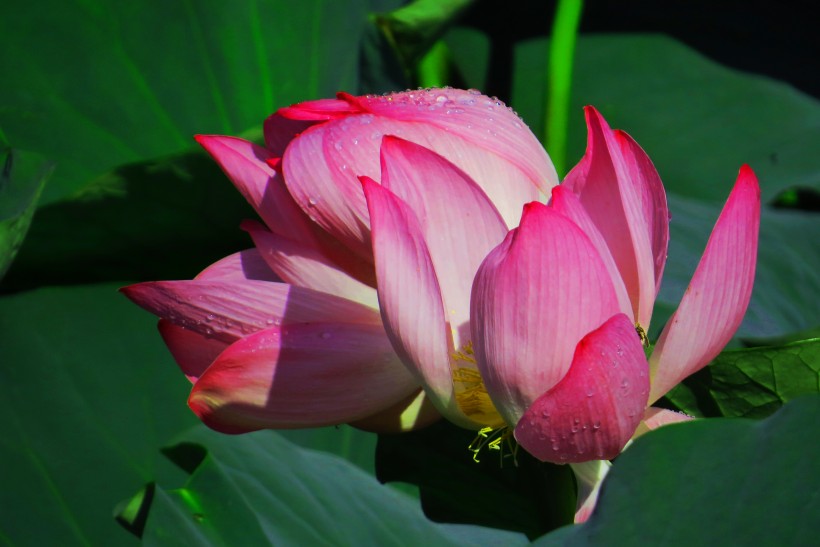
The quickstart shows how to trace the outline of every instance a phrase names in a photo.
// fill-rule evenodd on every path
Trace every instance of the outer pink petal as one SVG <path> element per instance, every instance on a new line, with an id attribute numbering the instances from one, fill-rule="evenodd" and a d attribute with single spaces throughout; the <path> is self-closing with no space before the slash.
<path id="1" fill-rule="evenodd" d="M 356 97 L 355 101 L 359 107 L 375 114 L 409 122 L 429 124 L 440 129 L 442 133 L 456 135 L 469 143 L 465 148 L 481 150 L 473 159 L 489 154 L 499 157 L 519 170 L 530 185 L 537 186 L 545 195 L 558 181 L 557 174 L 541 144 L 517 114 L 497 99 L 487 97 L 474 90 L 444 89 L 427 89 L 380 96 Z M 466 171 L 495 200 L 495 195 L 482 184 L 483 178 L 437 147 L 432 148 Z"/>
<path id="2" fill-rule="evenodd" d="M 515 154 L 510 156 L 493 147 L 497 141 L 484 139 L 483 126 L 495 126 L 492 115 L 488 114 L 481 128 L 472 128 L 472 118 L 465 120 L 466 126 L 457 131 L 449 124 L 428 123 L 426 113 L 421 122 L 379 109 L 378 113 L 361 113 L 330 121 L 307 130 L 291 143 L 284 157 L 283 167 L 286 181 L 291 193 L 303 209 L 325 229 L 361 256 L 368 257 L 370 252 L 367 211 L 357 176 L 368 176 L 378 180 L 380 172 L 377 151 L 384 135 L 393 135 L 429 148 L 447 159 L 464 171 L 484 190 L 509 225 L 516 223 L 522 204 L 538 198 L 538 185 L 549 189 L 554 183 L 554 170 L 533 135 L 517 120 L 524 135 Z M 522 167 L 523 163 L 530 164 L 533 157 L 541 158 L 536 161 L 544 169 L 538 170 Z M 523 151 L 533 147 L 538 151 L 535 156 L 522 155 Z M 496 129 L 504 134 L 506 125 L 499 120 Z"/>
<path id="3" fill-rule="evenodd" d="M 569 219 L 538 202 L 526 205 L 520 228 L 510 232 L 504 242 L 491 252 L 479 268 L 472 290 L 471 327 L 476 360 L 487 390 L 500 413 L 509 424 L 515 424 L 535 400 L 558 383 L 568 372 L 577 341 L 619 311 L 615 290 L 605 266 L 589 238 Z"/>
<path id="4" fill-rule="evenodd" d="M 182 371 L 191 382 L 195 382 L 220 353 L 230 345 L 222 340 L 207 337 L 196 332 L 176 325 L 163 318 L 158 323 L 158 328 L 165 343 Z"/>
<path id="5" fill-rule="evenodd" d="M 534 402 L 522 417 L 515 429 L 515 438 L 527 451 L 540 460 L 557 463 L 580 462 L 596 459 L 611 459 L 618 455 L 634 433 L 642 418 L 649 391 L 648 367 L 641 342 L 630 319 L 625 314 L 618 314 L 578 342 L 569 372 L 557 385 Z"/>
<path id="6" fill-rule="evenodd" d="M 244 281 L 248 280 L 281 281 L 268 266 L 256 248 L 235 253 L 224 258 L 209 266 L 194 278 L 199 280 L 222 281 Z"/>
<path id="7" fill-rule="evenodd" d="M 343 323 L 314 323 L 274 327 L 250 335 L 228 347 L 196 382 L 189 398 L 189 406 L 208 426 L 225 433 L 238 433 L 267 428 L 291 428 L 321 426 L 348 422 L 364 418 L 391 406 L 409 395 L 418 388 L 418 384 L 396 358 L 381 326 Z"/>
<path id="8" fill-rule="evenodd" d="M 589 133 L 586 153 L 583 159 L 567 176 L 563 184 L 567 186 L 578 195 L 587 212 L 605 239 L 620 272 L 632 301 L 634 318 L 644 329 L 648 328 L 656 293 L 655 270 L 651 244 L 650 225 L 644 215 L 642 183 L 645 177 L 640 173 L 633 173 L 628 169 L 639 164 L 633 161 L 628 164 L 624 161 L 618 141 L 602 116 L 593 107 L 587 107 L 585 111 Z"/>
<path id="9" fill-rule="evenodd" d="M 599 494 L 601 486 L 612 465 L 608 460 L 592 460 L 587 462 L 570 464 L 575 475 L 578 493 L 575 517 L 574 520 L 575 524 L 586 522 L 594 510 Z"/>
<path id="10" fill-rule="evenodd" d="M 309 289 L 261 281 L 228 282 L 220 281 L 194 280 L 190 281 L 168 281 L 141 283 L 120 289 L 126 296 L 145 309 L 174 324 L 208 337 L 229 343 L 256 331 L 278 324 L 337 321 L 341 318 L 352 324 L 380 324 L 378 312 L 373 309 L 337 296 Z"/>
<path id="11" fill-rule="evenodd" d="M 242 228 L 249 232 L 262 256 L 272 270 L 276 272 L 284 282 L 296 286 L 308 288 L 343 297 L 349 300 L 361 303 L 374 309 L 378 309 L 378 303 L 375 289 L 358 281 L 350 276 L 315 249 L 302 245 L 290 239 L 270 232 L 260 224 L 253 221 L 247 221 L 242 224 Z"/>
<path id="12" fill-rule="evenodd" d="M 658 341 L 650 360 L 652 372 L 652 387 L 650 402 L 654 402 L 680 381 L 708 364 L 729 341 L 741 323 L 751 296 L 756 264 L 760 213 L 760 189 L 753 171 L 745 164 L 741 169 L 734 187 L 716 223 L 699 264 L 677 310 L 669 320 Z"/>
<path id="13" fill-rule="evenodd" d="M 382 146 L 382 184 L 397 196 L 415 213 L 439 283 L 447 317 L 453 331 L 455 347 L 459 347 L 469 339 L 470 297 L 472 282 L 479 265 L 490 250 L 502 241 L 508 230 L 499 213 L 483 192 L 465 173 L 437 154 L 419 145 L 394 137 L 385 137 Z"/>
<path id="14" fill-rule="evenodd" d="M 621 311 L 629 316 L 633 314 L 632 304 L 620 273 L 604 238 L 584 208 L 579 199 L 567 186 L 560 185 L 553 188 L 549 206 L 574 222 L 588 236 L 603 260 L 614 286 Z"/>
<path id="15" fill-rule="evenodd" d="M 453 393 L 452 376 L 449 363 L 449 355 L 452 348 L 445 317 L 440 290 L 431 259 L 416 218 L 406 205 L 388 190 L 368 178 L 362 178 L 362 184 L 368 203 L 373 229 L 373 249 L 377 273 L 379 301 L 386 331 L 403 362 L 426 387 L 427 393 L 441 413 L 456 422 L 460 415 Z"/>

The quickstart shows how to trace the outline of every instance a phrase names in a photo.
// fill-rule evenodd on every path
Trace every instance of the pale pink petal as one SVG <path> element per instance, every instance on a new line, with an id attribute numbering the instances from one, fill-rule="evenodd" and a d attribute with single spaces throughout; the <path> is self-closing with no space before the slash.
<path id="1" fill-rule="evenodd" d="M 205 336 L 194 331 L 173 324 L 162 318 L 158 323 L 158 328 L 166 345 L 182 371 L 191 382 L 195 382 L 223 350 L 227 348 L 229 344 L 223 341 Z"/>
<path id="2" fill-rule="evenodd" d="M 221 259 L 198 274 L 194 279 L 216 281 L 243 281 L 247 280 L 280 281 L 261 256 L 256 248 L 238 252 Z"/>
<path id="3" fill-rule="evenodd" d="M 270 232 L 259 223 L 252 221 L 244 221 L 242 226 L 252 237 L 263 258 L 274 272 L 286 283 L 296 286 L 308 288 L 343 297 L 376 309 L 378 308 L 377 294 L 375 289 L 356 280 L 343 271 L 317 250 L 300 244 L 290 239 Z"/>
<path id="4" fill-rule="evenodd" d="M 615 290 L 605 266 L 589 238 L 570 219 L 536 202 L 526 205 L 520 228 L 510 232 L 504 242 L 491 252 L 479 268 L 472 290 L 471 328 L 476 359 L 485 385 L 494 403 L 507 423 L 515 424 L 534 401 L 561 380 L 569 369 L 577 341 L 619 311 Z"/>
<path id="5" fill-rule="evenodd" d="M 652 372 L 652 387 L 650 402 L 654 402 L 682 380 L 708 364 L 730 340 L 741 323 L 751 296 L 756 264 L 760 215 L 760 188 L 752 169 L 745 165 L 741 169 L 734 187 L 716 223 L 699 264 L 677 310 L 669 320 L 656 345 L 650 360 Z"/>
<path id="6" fill-rule="evenodd" d="M 469 340 L 470 292 L 475 272 L 488 252 L 502 241 L 508 230 L 502 218 L 483 192 L 465 173 L 437 154 L 419 145 L 394 137 L 384 137 L 381 150 L 382 168 L 382 184 L 398 197 L 415 213 L 439 283 L 447 319 L 452 329 L 455 347 L 460 347 Z"/>
<path id="7" fill-rule="evenodd" d="M 525 450 L 540 460 L 556 463 L 581 462 L 596 459 L 611 459 L 618 455 L 633 435 L 643 416 L 649 391 L 648 366 L 641 341 L 630 319 L 625 314 L 618 314 L 590 333 L 579 342 L 568 373 L 558 384 L 539 398 L 528 408 L 515 428 L 515 438 Z"/>
<path id="8" fill-rule="evenodd" d="M 196 135 L 196 139 L 216 161 L 234 184 L 272 231 L 306 243 L 312 243 L 314 239 L 307 218 L 290 196 L 279 174 L 265 162 L 275 156 L 263 147 L 236 137 Z"/>
<path id="9" fill-rule="evenodd" d="M 552 196 L 549 206 L 571 220 L 588 236 L 603 260 L 614 286 L 621 311 L 629 316 L 633 315 L 632 304 L 621 276 L 604 238 L 587 213 L 576 194 L 563 185 L 552 188 Z"/>
<path id="10" fill-rule="evenodd" d="M 174 324 L 208 337 L 229 343 L 249 334 L 273 325 L 306 322 L 319 322 L 336 321 L 343 317 L 347 323 L 366 324 L 380 324 L 379 314 L 376 310 L 331 294 L 284 284 L 259 281 L 232 282 L 199 280 L 184 281 L 165 281 L 140 283 L 120 289 L 124 294 L 141 307 Z"/>
<path id="11" fill-rule="evenodd" d="M 669 238 L 669 224 L 670 218 L 667 204 L 666 193 L 657 171 L 646 153 L 628 134 L 617 129 L 614 134 L 620 147 L 626 170 L 635 185 L 640 196 L 643 210 L 643 216 L 649 229 L 655 272 L 656 296 L 659 289 L 667 257 Z"/>
<path id="12" fill-rule="evenodd" d="M 579 196 L 582 204 L 604 238 L 617 265 L 632 302 L 634 320 L 644 328 L 648 329 L 656 293 L 655 266 L 651 244 L 649 219 L 645 218 L 642 187 L 643 174 L 631 172 L 629 168 L 639 164 L 633 161 L 628 164 L 624 161 L 618 141 L 602 116 L 593 107 L 587 107 L 585 111 L 588 128 L 588 138 L 586 154 L 579 164 L 568 174 L 563 183 Z"/>
<path id="13" fill-rule="evenodd" d="M 371 416 L 361 420 L 353 421 L 348 425 L 367 431 L 378 433 L 399 433 L 417 430 L 428 426 L 443 419 L 423 389 L 418 390 L 398 403 Z"/>
<path id="14" fill-rule="evenodd" d="M 576 479 L 578 493 L 577 498 L 576 511 L 574 521 L 577 524 L 586 522 L 591 515 L 596 505 L 601 486 L 612 465 L 608 460 L 592 460 L 590 461 L 570 464 Z"/>
<path id="15" fill-rule="evenodd" d="M 266 329 L 241 339 L 222 352 L 196 383 L 189 398 L 189 405 L 206 425 L 221 432 L 238 433 L 267 428 L 292 428 L 322 426 L 359 420 L 392 406 L 418 389 L 418 384 L 396 358 L 381 326 L 330 322 L 326 323 L 296 324 Z"/>
<path id="16" fill-rule="evenodd" d="M 440 412 L 453 421 L 458 420 L 460 414 L 454 397 L 449 358 L 452 346 L 445 317 L 439 284 L 417 220 L 407 206 L 387 189 L 365 177 L 362 184 L 368 203 L 373 229 L 373 250 L 377 275 L 379 300 L 385 328 L 398 354 L 406 365 L 426 387 L 427 393 Z"/>

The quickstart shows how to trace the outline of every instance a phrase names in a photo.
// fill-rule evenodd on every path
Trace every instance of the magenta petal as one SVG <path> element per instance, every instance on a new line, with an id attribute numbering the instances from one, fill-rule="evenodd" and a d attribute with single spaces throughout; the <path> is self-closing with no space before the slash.
<path id="1" fill-rule="evenodd" d="M 652 387 L 650 402 L 654 402 L 680 381 L 708 364 L 729 341 L 739 326 L 750 301 L 756 265 L 760 212 L 760 188 L 752 169 L 745 165 L 741 169 L 734 187 L 716 223 L 699 264 L 677 310 L 669 320 L 656 345 L 650 360 L 652 372 Z"/>
<path id="2" fill-rule="evenodd" d="M 311 323 L 269 328 L 243 338 L 226 349 L 196 382 L 189 398 L 189 406 L 209 427 L 227 433 L 238 433 L 267 428 L 291 428 L 320 426 L 350 422 L 370 416 L 401 401 L 417 389 L 418 385 L 397 359 L 380 325 L 357 325 L 334 323 Z"/>
<path id="3" fill-rule="evenodd" d="M 220 353 L 228 347 L 228 343 L 202 335 L 194 331 L 176 325 L 162 318 L 158 323 L 158 328 L 165 343 L 182 371 L 191 382 L 195 382 Z"/>
<path id="4" fill-rule="evenodd" d="M 501 245 L 491 251 L 477 272 L 472 291 L 470 324 L 476 360 L 485 385 L 496 407 L 508 424 L 515 424 L 535 400 L 558 383 L 567 374 L 578 340 L 620 311 L 612 282 L 602 260 L 588 237 L 569 219 L 538 202 L 526 206 L 520 227 L 510 233 Z"/>
<path id="5" fill-rule="evenodd" d="M 198 274 L 195 279 L 215 281 L 243 281 L 250 280 L 273 281 L 281 281 L 270 268 L 255 248 L 238 252 L 221 259 Z"/>
<path id="6" fill-rule="evenodd" d="M 642 418 L 649 391 L 648 367 L 641 342 L 630 319 L 625 314 L 618 314 L 587 335 L 578 343 L 569 372 L 555 387 L 538 398 L 522 417 L 515 429 L 515 438 L 527 451 L 540 460 L 556 463 L 580 462 L 598 459 L 611 459 L 618 455 L 634 433 Z"/>
<path id="7" fill-rule="evenodd" d="M 423 239 L 417 220 L 407 206 L 387 189 L 367 178 L 362 178 L 362 184 L 368 203 L 373 230 L 373 245 L 382 317 L 388 335 L 402 360 L 427 388 L 432 401 L 448 417 L 446 409 L 455 405 L 449 361 L 450 341 L 448 335 L 441 294 L 430 256 Z"/>

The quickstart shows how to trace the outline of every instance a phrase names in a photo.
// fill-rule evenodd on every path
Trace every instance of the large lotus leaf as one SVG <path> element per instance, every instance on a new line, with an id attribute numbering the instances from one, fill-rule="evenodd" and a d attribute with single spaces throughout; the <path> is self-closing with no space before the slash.
<path id="1" fill-rule="evenodd" d="M 788 401 L 801 395 L 820 393 L 820 338 L 793 343 L 780 347 L 761 347 L 723 352 L 707 367 L 690 377 L 666 395 L 667 399 L 682 411 L 694 416 L 761 417 L 769 415 Z"/>
<path id="2" fill-rule="evenodd" d="M 42 200 L 47 204 L 71 193 L 117 166 L 180 152 L 192 146 L 193 133 L 237 134 L 256 126 L 277 107 L 306 99 L 328 96 L 341 89 L 356 91 L 358 82 L 359 43 L 371 6 L 381 10 L 396 3 L 361 0 L 346 2 L 266 0 L 161 2 L 63 1 L 30 2 L 14 0 L 5 3 L 0 24 L 3 46 L 0 50 L 0 74 L 4 74 L 0 92 L 0 128 L 12 146 L 42 153 L 57 162 L 58 169 Z"/>
<path id="3" fill-rule="evenodd" d="M 539 547 L 564 545 L 573 547 L 623 545 L 682 546 L 695 545 L 757 546 L 762 545 L 810 545 L 816 543 L 816 517 L 820 512 L 820 476 L 817 472 L 817 463 L 820 459 L 820 430 L 815 426 L 820 410 L 820 396 L 795 399 L 766 420 L 708 419 L 663 427 L 640 438 L 619 457 L 604 483 L 595 511 L 586 523 L 561 529 L 534 542 Z"/>
<path id="4" fill-rule="evenodd" d="M 158 486 L 154 493 L 143 536 L 145 545 L 473 545 L 526 545 L 523 535 L 493 529 L 435 524 L 426 519 L 417 502 L 386 486 L 342 459 L 298 447 L 271 432 L 260 432 L 239 437 L 226 437 L 199 427 L 184 435 L 178 444 L 165 451 L 169 458 L 193 474 L 182 488 L 174 489 Z"/>
<path id="5" fill-rule="evenodd" d="M 17 253 L 27 232 L 41 192 L 45 183 L 53 169 L 53 163 L 38 155 L 12 149 L 0 154 L 0 280 L 2 280 L 7 270 Z"/>
<path id="6" fill-rule="evenodd" d="M 115 504 L 152 480 L 182 481 L 158 451 L 162 445 L 197 421 L 185 404 L 190 385 L 178 370 L 156 331 L 154 317 L 131 304 L 117 292 L 118 284 L 68 288 L 49 288 L 0 298 L 0 383 L 3 387 L 0 410 L 3 416 L 0 439 L 0 458 L 3 468 L 0 496 L 0 538 L 14 545 L 123 545 L 133 537 L 115 523 L 112 514 Z M 344 456 L 371 470 L 375 436 L 344 427 L 287 433 L 295 442 Z M 224 437 L 227 444 L 237 437 Z"/>

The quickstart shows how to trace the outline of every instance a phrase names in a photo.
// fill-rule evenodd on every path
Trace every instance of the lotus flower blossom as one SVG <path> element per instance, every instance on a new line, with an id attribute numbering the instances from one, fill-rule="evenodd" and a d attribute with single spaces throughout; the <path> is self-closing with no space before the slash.
<path id="1" fill-rule="evenodd" d="M 207 268 L 193 280 L 142 283 L 122 289 L 131 300 L 160 317 L 159 332 L 185 375 L 194 383 L 188 404 L 207 425 L 222 432 L 237 433 L 265 428 L 285 428 L 347 423 L 374 430 L 404 430 L 423 425 L 439 417 L 422 392 L 420 379 L 400 362 L 383 327 L 376 296 L 369 216 L 360 178 L 380 176 L 383 143 L 404 142 L 446 159 L 469 175 L 509 223 L 519 215 L 522 204 L 546 194 L 557 181 L 555 170 L 535 137 L 514 113 L 497 101 L 472 90 L 434 89 L 358 98 L 341 92 L 337 98 L 306 102 L 281 109 L 264 122 L 265 146 L 228 136 L 200 136 L 196 139 L 215 159 L 264 222 L 247 221 L 241 226 L 250 234 L 255 247 L 230 256 Z M 474 271 L 483 255 L 471 255 Z M 430 172 L 428 186 L 438 184 Z M 491 243 L 500 242 L 506 229 Z"/>
<path id="2" fill-rule="evenodd" d="M 471 305 L 471 335 L 477 366 L 491 399 L 507 424 L 514 426 L 515 439 L 538 459 L 561 463 L 613 458 L 622 450 L 646 416 L 660 422 L 657 409 L 644 410 L 681 380 L 704 366 L 719 353 L 738 328 L 749 302 L 755 270 L 761 193 L 751 168 L 743 166 L 678 309 L 668 321 L 647 363 L 643 343 L 665 263 L 668 237 L 668 213 L 660 178 L 643 150 L 625 133 L 611 130 L 594 108 L 586 109 L 589 134 L 586 156 L 553 191 L 549 206 L 534 202 L 525 207 L 521 222 L 483 261 L 474 280 Z"/>

